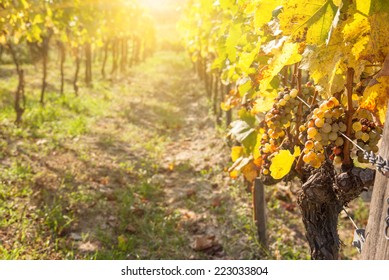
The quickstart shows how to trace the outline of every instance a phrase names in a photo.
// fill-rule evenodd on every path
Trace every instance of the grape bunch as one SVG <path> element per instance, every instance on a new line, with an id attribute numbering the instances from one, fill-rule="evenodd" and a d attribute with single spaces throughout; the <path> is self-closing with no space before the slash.
<path id="1" fill-rule="evenodd" d="M 303 154 L 304 152 L 303 161 L 306 163 L 315 168 L 319 168 L 326 159 L 326 153 L 328 153 L 327 147 L 331 148 L 332 152 L 329 158 L 336 164 L 340 164 L 342 161 L 342 155 L 344 140 L 339 132 L 346 132 L 347 128 L 344 118 L 344 109 L 335 97 L 331 97 L 330 99 L 321 103 L 319 107 L 314 109 L 309 120 L 303 125 L 299 127 L 300 134 L 299 137 L 300 142 L 304 145 Z"/>
<path id="2" fill-rule="evenodd" d="M 279 92 L 272 109 L 268 111 L 262 124 L 264 131 L 262 136 L 260 152 L 261 154 L 261 173 L 266 176 L 270 175 L 269 167 L 270 169 L 272 155 L 280 149 L 288 139 L 287 137 L 292 135 L 293 128 L 296 124 L 294 121 L 298 109 L 301 102 L 298 97 L 298 90 L 286 88 Z M 306 85 L 302 91 L 302 97 L 299 98 L 307 99 L 311 95 L 314 88 L 312 85 Z"/>
<path id="3" fill-rule="evenodd" d="M 299 92 L 295 89 L 290 90 L 287 88 L 278 94 L 272 109 L 265 115 L 265 122 L 268 129 L 267 132 L 271 139 L 277 139 L 285 137 L 285 130 L 291 126 L 291 122 L 293 118 L 295 108 L 298 106 L 299 102 L 296 98 L 298 93 Z"/>
<path id="4" fill-rule="evenodd" d="M 287 131 L 291 127 L 295 111 L 299 104 L 297 99 L 298 91 L 294 89 L 285 88 L 283 91 L 279 92 L 272 109 L 266 114 L 262 127 L 264 130 L 262 137 L 260 150 L 261 158 L 262 174 L 266 176 L 270 174 L 269 168 L 271 164 L 270 157 L 272 154 L 279 150 L 281 144 L 285 138 Z"/>
<path id="5" fill-rule="evenodd" d="M 261 152 L 261 157 L 262 175 L 268 176 L 270 173 L 269 169 L 271 164 L 270 158 L 269 158 L 274 152 L 278 151 L 279 147 L 279 141 L 274 139 L 271 139 L 269 135 L 265 132 L 262 136 L 260 152 Z"/>
<path id="6" fill-rule="evenodd" d="M 382 132 L 382 128 L 378 126 L 373 122 L 365 118 L 359 119 L 353 119 L 352 130 L 353 134 L 353 138 L 357 141 L 357 145 L 362 148 L 366 151 L 370 153 L 371 152 L 377 153 L 379 149 L 378 147 L 378 143 L 381 137 Z M 364 159 L 363 151 L 359 150 L 356 152 L 357 158 L 360 163 L 367 163 L 370 162 L 366 159 Z"/>

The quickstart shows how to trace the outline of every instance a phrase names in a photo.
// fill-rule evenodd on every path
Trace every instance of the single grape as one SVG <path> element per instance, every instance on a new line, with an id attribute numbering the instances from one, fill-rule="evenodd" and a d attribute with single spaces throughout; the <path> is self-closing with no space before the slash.
<path id="1" fill-rule="evenodd" d="M 362 126 L 360 122 L 354 122 L 352 125 L 352 130 L 353 128 L 354 132 L 357 132 L 362 130 Z"/>
<path id="2" fill-rule="evenodd" d="M 332 112 L 330 110 L 326 110 L 324 113 L 324 117 L 327 118 L 332 118 Z"/>
<path id="3" fill-rule="evenodd" d="M 319 153 L 318 155 L 317 153 L 317 157 L 320 162 L 324 162 L 325 160 L 325 155 L 323 153 Z"/>
<path id="4" fill-rule="evenodd" d="M 339 147 L 335 147 L 332 149 L 333 153 L 333 154 L 338 155 L 340 155 L 342 153 L 342 149 Z"/>
<path id="5" fill-rule="evenodd" d="M 317 141 L 314 143 L 314 147 L 317 152 L 319 152 L 323 150 L 323 146 L 322 145 L 319 141 Z"/>
<path id="6" fill-rule="evenodd" d="M 296 98 L 298 94 L 298 90 L 297 89 L 293 89 L 290 91 L 290 95 L 292 98 Z"/>
<path id="7" fill-rule="evenodd" d="M 339 147 L 343 145 L 344 143 L 344 141 L 342 137 L 338 137 L 335 141 L 335 145 Z"/>
<path id="8" fill-rule="evenodd" d="M 366 143 L 369 139 L 369 134 L 367 133 L 363 133 L 362 137 L 360 138 Z"/>
<path id="9" fill-rule="evenodd" d="M 328 100 L 332 102 L 333 102 L 334 106 L 335 107 L 339 106 L 339 102 L 337 98 L 333 97 L 332 97 Z"/>
<path id="10" fill-rule="evenodd" d="M 321 129 L 322 132 L 325 133 L 330 133 L 332 129 L 332 127 L 329 123 L 325 123 Z"/>
<path id="11" fill-rule="evenodd" d="M 315 129 L 317 128 L 312 127 L 308 129 L 307 133 L 309 137 L 309 138 L 313 139 L 318 133 L 319 132 Z"/>
<path id="12" fill-rule="evenodd" d="M 338 124 L 337 123 L 333 123 L 335 124 L 332 124 L 332 132 L 338 132 L 339 130 L 340 129 Z"/>
<path id="13" fill-rule="evenodd" d="M 308 157 L 309 161 L 312 161 L 316 159 L 317 157 L 315 152 L 312 151 L 310 152 L 306 155 Z"/>
<path id="14" fill-rule="evenodd" d="M 339 122 L 339 131 L 344 132 L 346 132 L 347 128 L 347 127 L 343 122 Z"/>
<path id="15" fill-rule="evenodd" d="M 342 162 L 342 158 L 339 156 L 335 156 L 334 159 L 334 164 L 341 164 Z"/>
<path id="16" fill-rule="evenodd" d="M 319 141 L 319 143 L 322 139 L 322 134 L 319 133 L 315 135 L 314 139 L 315 141 Z"/>
<path id="17" fill-rule="evenodd" d="M 355 134 L 355 138 L 358 139 L 362 139 L 363 133 L 362 131 L 357 131 Z"/>
<path id="18" fill-rule="evenodd" d="M 320 128 L 323 127 L 324 123 L 323 119 L 319 118 L 318 117 L 315 121 L 315 123 L 316 127 Z"/>
<path id="19" fill-rule="evenodd" d="M 308 150 L 312 150 L 314 146 L 314 142 L 310 140 L 305 143 L 305 148 L 310 149 Z"/>
<path id="20" fill-rule="evenodd" d="M 338 134 L 335 132 L 331 132 L 329 135 L 329 140 L 332 141 L 336 141 L 338 137 Z"/>

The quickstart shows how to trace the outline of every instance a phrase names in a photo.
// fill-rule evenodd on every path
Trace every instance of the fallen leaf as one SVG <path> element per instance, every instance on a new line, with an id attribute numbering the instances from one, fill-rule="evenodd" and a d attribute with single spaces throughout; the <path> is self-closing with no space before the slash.
<path id="1" fill-rule="evenodd" d="M 196 251 L 203 251 L 208 249 L 216 245 L 217 244 L 216 239 L 214 235 L 207 236 L 205 235 L 201 235 L 203 236 L 198 236 L 194 237 L 194 239 L 191 245 L 192 249 Z"/>
<path id="2" fill-rule="evenodd" d="M 46 139 L 41 139 L 37 141 L 36 144 L 38 145 L 42 145 L 47 143 L 49 141 Z"/>
<path id="3" fill-rule="evenodd" d="M 126 231 L 127 232 L 131 234 L 133 234 L 137 232 L 136 228 L 132 225 L 130 223 L 128 226 L 127 224 Z"/>
<path id="4" fill-rule="evenodd" d="M 80 241 L 82 240 L 82 236 L 80 234 L 72 232 L 71 234 L 70 232 L 70 238 L 75 241 Z"/>
<path id="5" fill-rule="evenodd" d="M 215 209 L 215 207 L 220 207 L 223 201 L 223 198 L 219 196 L 215 197 L 212 201 L 212 205 Z"/>
<path id="6" fill-rule="evenodd" d="M 103 177 L 101 178 L 100 179 L 100 184 L 104 185 L 105 186 L 109 184 L 109 177 Z"/>
<path id="7" fill-rule="evenodd" d="M 195 195 L 197 194 L 195 193 L 197 193 L 195 189 L 190 189 L 186 191 L 186 196 L 189 198 Z"/>
<path id="8" fill-rule="evenodd" d="M 85 243 L 81 243 L 78 247 L 79 250 L 85 252 L 93 252 L 98 250 L 98 246 L 97 245 L 92 243 L 89 241 Z"/>

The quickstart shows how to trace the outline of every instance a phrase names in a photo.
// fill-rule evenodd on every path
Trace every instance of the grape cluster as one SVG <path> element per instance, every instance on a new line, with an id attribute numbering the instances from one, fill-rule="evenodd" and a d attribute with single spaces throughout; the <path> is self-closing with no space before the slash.
<path id="1" fill-rule="evenodd" d="M 266 176 L 270 174 L 269 167 L 270 169 L 271 162 L 269 158 L 269 156 L 278 150 L 279 146 L 279 141 L 270 138 L 270 136 L 265 132 L 262 136 L 260 152 L 261 152 L 261 156 L 262 174 Z"/>
<path id="2" fill-rule="evenodd" d="M 299 104 L 297 99 L 298 91 L 294 89 L 285 88 L 283 91 L 279 92 L 272 109 L 266 114 L 263 126 L 264 132 L 262 136 L 260 152 L 261 154 L 262 174 L 266 176 L 270 174 L 269 167 L 270 169 L 271 162 L 269 157 L 275 152 L 279 150 L 280 145 L 285 138 L 288 129 L 289 129 L 293 122 L 292 122 L 295 111 Z"/>
<path id="3" fill-rule="evenodd" d="M 353 134 L 353 138 L 357 141 L 358 146 L 362 148 L 366 151 L 370 153 L 371 151 L 377 153 L 379 149 L 378 147 L 378 143 L 381 137 L 382 128 L 378 126 L 373 122 L 365 118 L 360 119 L 353 119 L 352 130 Z M 365 159 L 361 150 L 357 150 L 357 156 L 359 163 L 368 163 L 369 161 Z"/>
<path id="4" fill-rule="evenodd" d="M 343 161 L 341 156 L 343 149 L 344 141 L 343 137 L 338 132 L 346 132 L 347 127 L 344 121 L 344 109 L 336 98 L 333 97 L 328 100 L 323 102 L 319 107 L 314 109 L 310 119 L 303 125 L 299 127 L 300 134 L 299 137 L 300 142 L 304 145 L 303 154 L 304 152 L 303 161 L 306 163 L 315 168 L 319 168 L 326 159 L 325 150 L 328 146 L 332 148 L 332 153 L 329 157 L 335 164 L 339 164 Z"/>
<path id="5" fill-rule="evenodd" d="M 267 133 L 271 139 L 277 139 L 285 137 L 285 130 L 291 126 L 291 122 L 293 117 L 293 112 L 300 102 L 296 99 L 298 92 L 296 89 L 289 90 L 287 87 L 286 89 L 278 94 L 272 109 L 265 115 L 265 122 L 268 128 Z"/>
<path id="6" fill-rule="evenodd" d="M 294 121 L 301 102 L 298 97 L 298 90 L 286 88 L 279 92 L 272 109 L 266 113 L 262 128 L 265 130 L 262 136 L 260 152 L 261 156 L 262 175 L 268 176 L 270 173 L 269 169 L 271 164 L 271 155 L 279 150 L 286 137 L 292 135 L 293 128 L 296 125 Z M 300 98 L 306 99 L 311 96 L 314 90 L 313 85 L 309 84 L 304 86 Z M 308 108 L 302 108 L 306 110 Z"/>

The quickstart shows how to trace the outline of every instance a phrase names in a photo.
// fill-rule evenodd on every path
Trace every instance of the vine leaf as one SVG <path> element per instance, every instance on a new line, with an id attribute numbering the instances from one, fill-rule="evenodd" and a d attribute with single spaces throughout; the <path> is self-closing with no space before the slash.
<path id="1" fill-rule="evenodd" d="M 302 57 L 300 53 L 300 43 L 286 42 L 283 46 L 281 53 L 277 56 L 273 58 L 273 59 L 270 63 L 269 68 L 265 70 L 263 74 L 263 78 L 260 82 L 260 89 L 261 93 L 266 91 L 274 77 L 285 67 L 283 66 L 291 65 L 301 61 Z"/>
<path id="2" fill-rule="evenodd" d="M 281 28 L 284 32 L 284 35 L 291 35 L 294 40 L 300 41 L 305 37 L 307 44 L 315 44 L 319 45 L 325 42 L 327 38 L 337 11 L 337 7 L 332 0 L 313 0 L 308 2 L 299 0 L 292 0 L 286 2 L 284 6 L 284 12 L 280 14 L 279 19 L 280 17 Z"/>
<path id="3" fill-rule="evenodd" d="M 259 97 L 255 102 L 252 111 L 253 114 L 264 113 L 268 111 L 272 108 L 274 103 L 274 98 L 277 96 L 275 95 L 271 97 Z"/>
<path id="4" fill-rule="evenodd" d="M 253 5 L 257 6 L 255 11 L 254 20 L 254 25 L 256 29 L 260 29 L 264 24 L 270 21 L 273 17 L 273 12 L 282 2 L 282 0 L 275 0 L 271 1 L 265 0 L 255 0 L 257 1 L 253 1 Z"/>
<path id="5" fill-rule="evenodd" d="M 370 81 L 366 89 L 365 89 L 362 103 L 360 107 L 368 110 L 372 112 L 379 117 L 381 123 L 384 123 L 386 114 L 389 97 L 389 54 L 384 61 L 383 67 L 379 73 L 377 74 L 375 78 Z"/>
<path id="6" fill-rule="evenodd" d="M 296 145 L 294 151 L 293 155 L 289 150 L 282 150 L 271 160 L 271 164 L 270 168 L 271 176 L 275 179 L 281 179 L 287 175 L 290 171 L 295 160 L 295 158 L 299 156 L 301 152 L 300 148 Z"/>
<path id="7" fill-rule="evenodd" d="M 231 148 L 231 156 L 232 162 L 236 162 L 242 155 L 243 157 L 243 147 L 241 146 L 235 146 Z"/>

